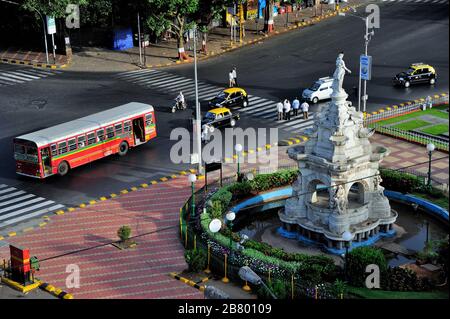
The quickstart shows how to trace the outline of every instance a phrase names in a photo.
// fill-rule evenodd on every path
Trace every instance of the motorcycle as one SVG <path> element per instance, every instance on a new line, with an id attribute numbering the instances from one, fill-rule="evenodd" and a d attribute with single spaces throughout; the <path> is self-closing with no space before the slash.
<path id="1" fill-rule="evenodd" d="M 188 107 L 187 106 L 186 102 L 181 103 L 176 99 L 175 98 L 175 102 L 174 104 L 171 108 L 171 112 L 174 113 L 178 110 L 184 110 Z"/>

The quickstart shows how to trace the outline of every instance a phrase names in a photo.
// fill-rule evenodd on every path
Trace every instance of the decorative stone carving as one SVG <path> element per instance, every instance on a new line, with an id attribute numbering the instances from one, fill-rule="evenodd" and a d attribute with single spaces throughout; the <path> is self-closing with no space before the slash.
<path id="1" fill-rule="evenodd" d="M 301 172 L 293 186 L 293 197 L 286 202 L 285 209 L 279 212 L 279 217 L 284 226 L 289 225 L 298 225 L 297 229 L 307 232 L 311 231 L 322 236 L 322 240 L 331 240 L 332 247 L 339 247 L 342 231 L 349 230 L 356 232 L 371 231 L 380 224 L 387 225 L 394 223 L 397 217 L 390 207 L 389 201 L 383 194 L 384 188 L 380 185 L 381 179 L 378 175 L 379 162 L 389 154 L 389 150 L 382 146 L 371 145 L 368 138 L 373 134 L 372 130 L 363 127 L 363 114 L 356 111 L 346 99 L 347 95 L 343 88 L 343 83 L 346 72 L 351 72 L 346 68 L 342 52 L 336 60 L 336 69 L 334 73 L 332 101 L 321 110 L 315 118 L 313 127 L 308 132 L 309 139 L 304 146 L 291 147 L 288 151 L 289 157 L 297 161 Z M 312 204 L 308 202 L 316 192 L 311 195 L 304 195 L 306 190 L 311 191 L 316 189 L 309 186 L 312 181 L 321 181 L 327 187 L 332 187 L 328 192 L 329 198 L 317 198 Z M 358 186 L 350 191 L 343 185 L 351 185 L 358 180 L 363 187 Z"/>

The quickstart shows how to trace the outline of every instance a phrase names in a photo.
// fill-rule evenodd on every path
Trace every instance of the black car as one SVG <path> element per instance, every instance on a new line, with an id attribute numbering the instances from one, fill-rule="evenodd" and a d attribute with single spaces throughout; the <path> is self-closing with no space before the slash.
<path id="1" fill-rule="evenodd" d="M 409 69 L 396 75 L 393 79 L 393 84 L 397 86 L 402 86 L 406 88 L 410 87 L 411 84 L 427 83 L 432 85 L 435 84 L 437 76 L 435 70 L 432 66 L 422 63 L 416 63 L 411 65 Z"/>
<path id="2" fill-rule="evenodd" d="M 201 126 L 203 130 L 205 124 L 206 126 L 216 128 L 225 126 L 230 127 L 234 127 L 237 121 L 240 118 L 238 114 L 234 114 L 227 108 L 219 108 L 213 109 L 207 112 L 201 122 Z"/>
<path id="3" fill-rule="evenodd" d="M 247 107 L 249 103 L 248 98 L 246 91 L 241 88 L 229 88 L 221 92 L 211 100 L 209 102 L 209 107 L 211 108 L 228 107 L 226 108 L 235 107 Z"/>

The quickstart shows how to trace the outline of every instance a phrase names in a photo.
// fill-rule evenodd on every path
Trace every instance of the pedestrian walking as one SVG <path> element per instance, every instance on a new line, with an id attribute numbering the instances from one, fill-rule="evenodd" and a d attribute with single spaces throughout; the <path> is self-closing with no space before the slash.
<path id="1" fill-rule="evenodd" d="M 433 109 L 432 108 L 433 105 L 431 96 L 427 96 L 426 100 L 426 104 L 429 109 Z"/>
<path id="2" fill-rule="evenodd" d="M 229 86 L 230 88 L 234 87 L 234 77 L 232 69 L 229 74 Z"/>
<path id="3" fill-rule="evenodd" d="M 293 116 L 298 116 L 298 110 L 300 106 L 300 102 L 297 97 L 293 100 L 292 104 L 293 112 Z"/>
<path id="4" fill-rule="evenodd" d="M 278 121 L 282 120 L 284 117 L 283 107 L 284 108 L 282 101 L 278 102 L 276 106 L 277 106 L 278 117 Z"/>
<path id="5" fill-rule="evenodd" d="M 303 113 L 303 117 L 304 119 L 308 119 L 309 105 L 305 100 L 301 105 L 301 108 Z"/>
<path id="6" fill-rule="evenodd" d="M 234 82 L 234 86 L 238 86 L 237 77 L 237 72 L 236 67 L 233 67 L 232 74 L 233 74 Z"/>
<path id="7" fill-rule="evenodd" d="M 285 113 L 284 119 L 289 121 L 290 119 L 291 105 L 289 101 L 289 100 L 286 99 L 284 102 L 284 115 Z"/>

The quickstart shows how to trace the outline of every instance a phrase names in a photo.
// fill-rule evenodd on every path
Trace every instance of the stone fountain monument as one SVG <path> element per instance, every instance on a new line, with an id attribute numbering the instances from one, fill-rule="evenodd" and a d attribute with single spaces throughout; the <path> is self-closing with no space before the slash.
<path id="1" fill-rule="evenodd" d="M 379 162 L 390 153 L 387 148 L 377 145 L 372 145 L 369 140 L 374 131 L 363 126 L 363 114 L 359 112 L 346 100 L 348 96 L 342 86 L 345 74 L 351 71 L 346 68 L 341 52 L 336 61 L 336 70 L 334 74 L 332 101 L 315 117 L 313 128 L 304 133 L 310 138 L 305 145 L 292 147 L 288 151 L 288 156 L 298 162 L 299 174 L 297 181 L 293 185 L 293 196 L 287 200 L 284 209 L 280 210 L 279 217 L 282 222 L 281 234 L 291 238 L 297 237 L 323 244 L 331 250 L 341 250 L 344 246 L 345 242 L 342 236 L 345 231 L 349 231 L 354 236 L 353 241 L 371 243 L 382 235 L 392 234 L 392 227 L 397 217 L 397 213 L 391 209 L 388 199 L 383 194 L 384 187 L 380 186 Z"/>

